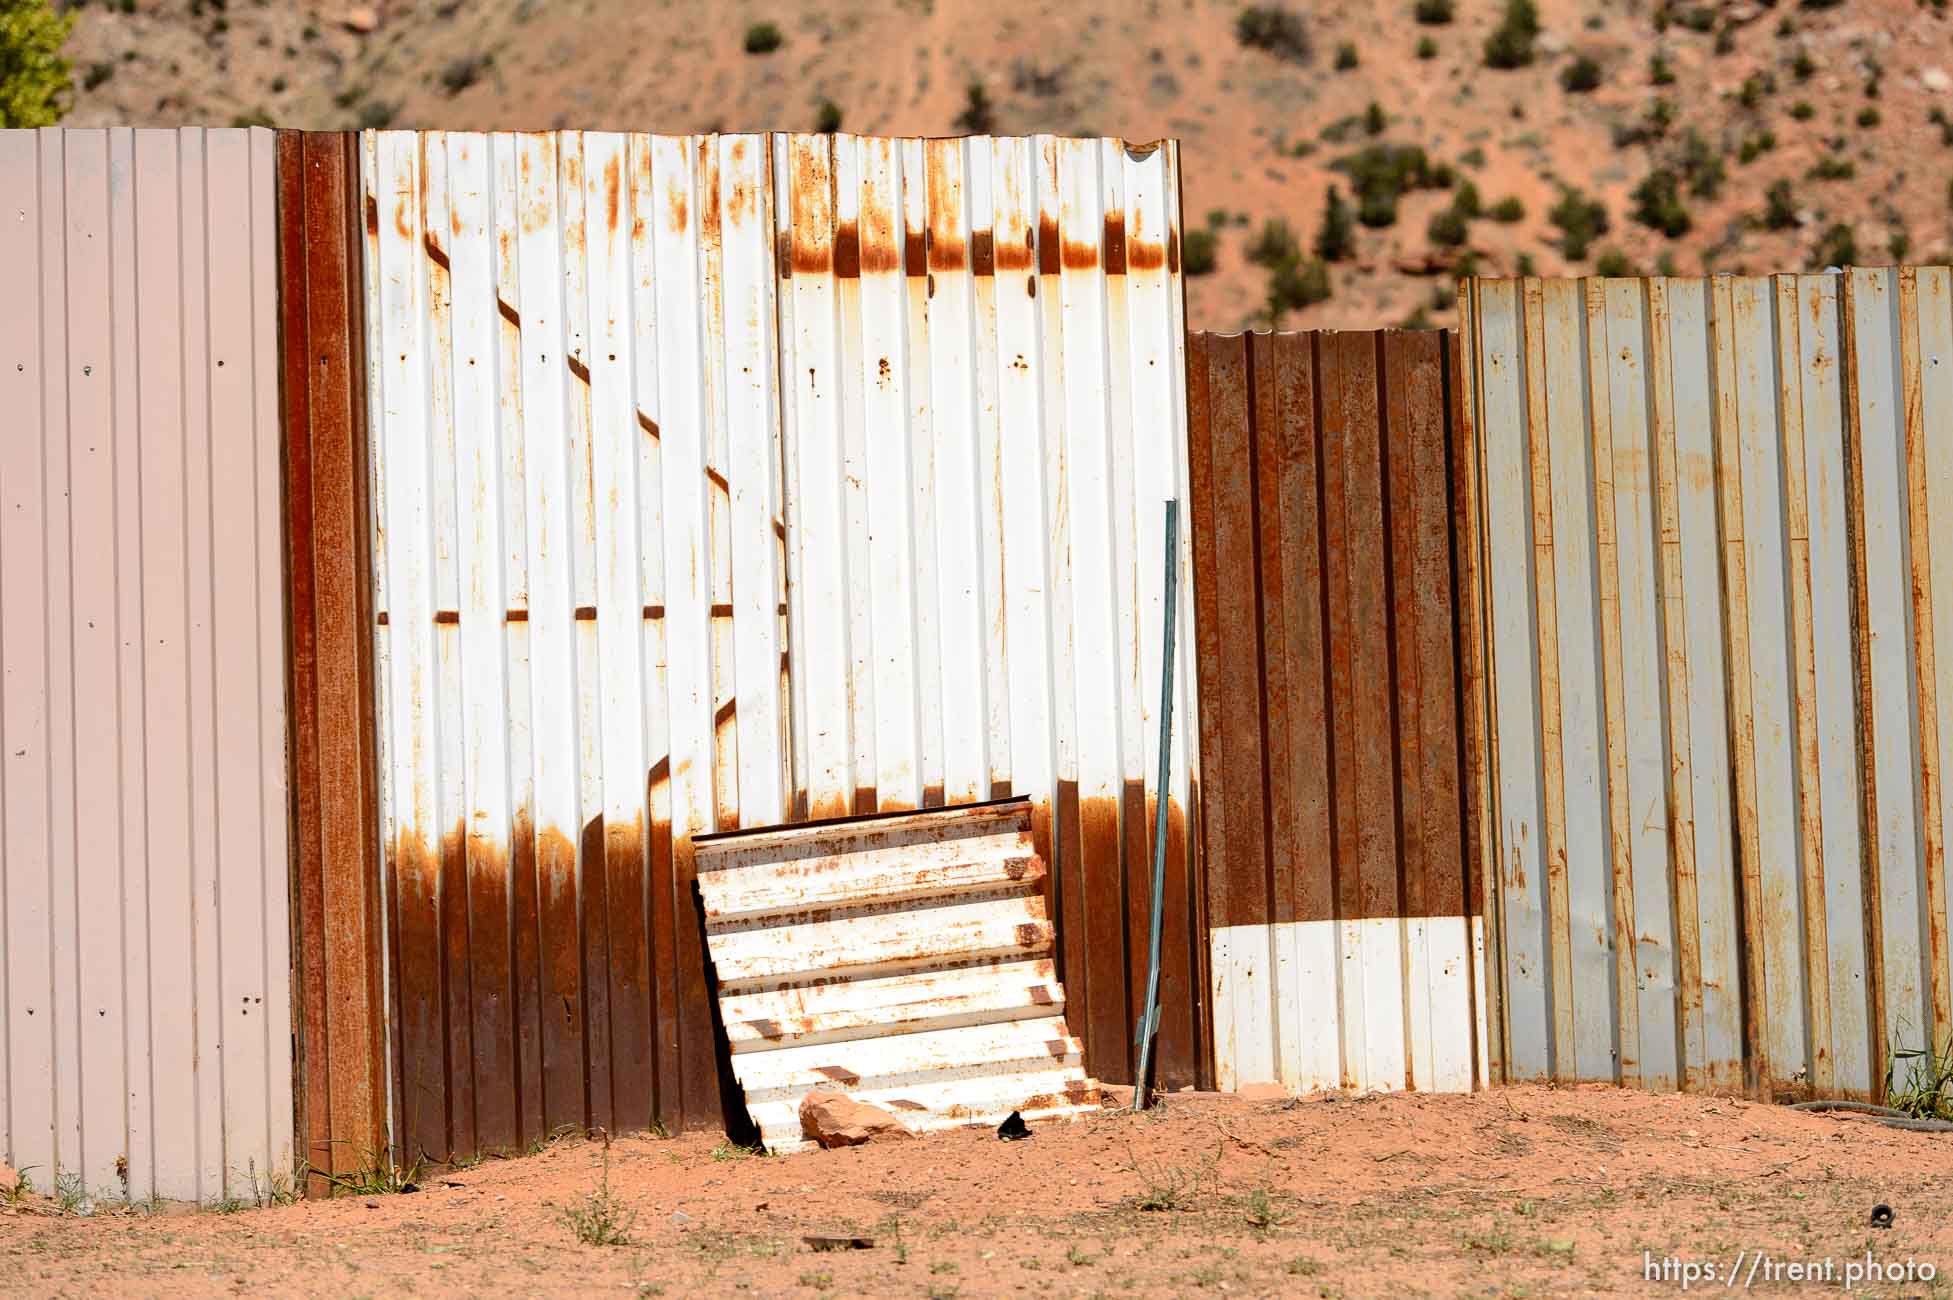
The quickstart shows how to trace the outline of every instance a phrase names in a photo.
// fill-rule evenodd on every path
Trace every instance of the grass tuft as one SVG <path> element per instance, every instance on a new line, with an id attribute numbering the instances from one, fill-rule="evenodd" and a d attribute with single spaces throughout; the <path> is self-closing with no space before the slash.
<path id="1" fill-rule="evenodd" d="M 612 1193 L 609 1187 L 610 1153 L 610 1136 L 606 1131 L 603 1135 L 602 1169 L 597 1189 L 564 1209 L 562 1214 L 578 1241 L 584 1245 L 606 1247 L 628 1244 L 637 1217 L 635 1211 L 628 1210 Z"/>
<path id="2" fill-rule="evenodd" d="M 1953 1039 L 1942 1050 L 1936 1050 L 1930 1044 L 1924 1048 L 1894 1049 L 1888 1062 L 1885 1080 L 1886 1104 L 1917 1118 L 1953 1120 Z M 1905 1062 L 1905 1079 L 1902 1085 L 1897 1082 L 1896 1074 L 1901 1061 Z"/>

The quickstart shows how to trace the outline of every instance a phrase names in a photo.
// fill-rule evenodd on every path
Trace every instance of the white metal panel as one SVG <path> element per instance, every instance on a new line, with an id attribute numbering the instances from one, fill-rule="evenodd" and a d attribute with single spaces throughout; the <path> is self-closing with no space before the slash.
<path id="1" fill-rule="evenodd" d="M 1567 891 L 1572 912 L 1566 969 L 1574 987 L 1589 996 L 1575 999 L 1572 1043 L 1563 1046 L 1579 1070 L 1610 1070 L 1616 1037 L 1611 991 L 1615 978 L 1614 928 L 1609 885 L 1616 848 L 1609 819 L 1610 790 L 1600 641 L 1591 634 L 1602 615 L 1602 579 L 1596 564 L 1613 564 L 1615 546 L 1596 546 L 1594 480 L 1595 445 L 1608 446 L 1605 401 L 1595 401 L 1591 414 L 1581 380 L 1588 359 L 1584 326 L 1597 334 L 1592 346 L 1606 347 L 1605 320 L 1584 320 L 1588 305 L 1578 283 L 1563 281 L 1543 285 L 1538 350 L 1546 371 L 1534 380 L 1545 385 L 1546 435 L 1551 441 L 1552 557 L 1561 616 L 1557 628 L 1563 804 L 1568 831 Z"/>
<path id="2" fill-rule="evenodd" d="M 1805 468 L 1809 563 L 1809 621 L 1813 646 L 1812 717 L 1818 769 L 1816 787 L 1802 795 L 1819 813 L 1820 898 L 1811 902 L 1822 918 L 1830 1030 L 1828 1047 L 1834 1088 L 1868 1094 L 1876 1085 L 1869 1017 L 1871 983 L 1864 926 L 1863 825 L 1858 813 L 1860 761 L 1856 725 L 1858 679 L 1853 637 L 1852 560 L 1848 530 L 1848 498 L 1838 282 L 1834 275 L 1805 275 L 1792 281 L 1798 350 L 1796 370 Z"/>
<path id="3" fill-rule="evenodd" d="M 792 806 L 819 816 L 1030 794 L 1064 895 L 1070 889 L 1067 980 L 1088 1014 L 1074 1018 L 1094 1052 L 1127 1055 L 1128 986 L 1143 979 L 1145 879 L 1152 821 L 1145 791 L 1156 779 L 1148 749 L 1157 745 L 1163 500 L 1185 492 L 1184 359 L 1177 266 L 1166 255 L 1179 224 L 1174 147 L 1134 151 L 1115 141 L 969 139 L 897 142 L 839 135 L 775 138 L 783 267 L 780 370 L 795 395 L 787 407 L 788 565 L 796 747 L 806 747 Z M 1179 672 L 1173 779 L 1174 854 L 1184 854 L 1194 680 Z M 1191 662 L 1190 600 L 1182 587 L 1179 668 Z M 1192 547 L 1182 530 L 1183 580 Z"/>
<path id="4" fill-rule="evenodd" d="M 1899 290 L 1896 272 L 1850 271 L 1845 278 L 1847 317 L 1851 323 L 1853 389 L 1848 410 L 1861 469 L 1857 483 L 1864 553 L 1862 573 L 1864 626 L 1859 628 L 1870 669 L 1868 715 L 1860 718 L 1870 748 L 1867 776 L 1875 792 L 1876 819 L 1868 829 L 1876 857 L 1882 969 L 1885 1015 L 1873 1035 L 1907 1046 L 1919 1045 L 1930 1025 L 1922 899 L 1919 761 L 1911 651 L 1914 635 L 1904 399 L 1901 389 Z"/>
<path id="5" fill-rule="evenodd" d="M 1543 777 L 1539 755 L 1540 704 L 1537 689 L 1538 654 L 1533 612 L 1534 536 L 1529 457 L 1531 440 L 1546 434 L 1528 426 L 1525 413 L 1520 294 L 1515 282 L 1488 282 L 1475 287 L 1474 389 L 1481 405 L 1475 419 L 1485 460 L 1487 537 L 1506 541 L 1490 545 L 1488 655 L 1494 677 L 1494 756 L 1499 783 L 1493 872 L 1501 918 L 1502 966 L 1498 973 L 1509 1079 L 1545 1078 L 1554 1069 L 1543 848 Z"/>
<path id="6" fill-rule="evenodd" d="M 273 136 L 267 131 L 0 131 L 0 278 L 27 289 L 0 305 L 0 397 L 18 424 L 0 443 L 0 931 L 0 1155 L 42 1189 L 79 1188 L 98 1198 L 206 1200 L 263 1195 L 293 1174 L 288 843 L 286 782 Z"/>
<path id="7" fill-rule="evenodd" d="M 1667 674 L 1624 654 L 1619 684 L 1626 727 L 1605 742 L 1627 751 L 1634 850 L 1630 897 L 1616 877 L 1614 906 L 1631 905 L 1638 953 L 1633 982 L 1615 992 L 1624 1035 L 1635 1010 L 1642 1070 L 1595 1070 L 1583 1055 L 1568 1075 L 1666 1085 L 1874 1095 L 1892 1052 L 1943 1042 L 1951 1029 L 1944 850 L 1949 674 L 1942 657 L 1953 587 L 1945 578 L 1950 493 L 1937 413 L 1953 395 L 1953 280 L 1944 268 L 1905 268 L 1834 275 L 1607 282 L 1607 348 L 1593 349 L 1584 382 L 1611 404 L 1617 508 L 1626 472 L 1645 482 L 1651 454 L 1661 607 L 1631 605 L 1650 577 L 1628 581 L 1629 514 L 1618 508 L 1621 607 L 1590 627 L 1566 586 L 1541 604 L 1558 614 L 1562 649 L 1583 637 L 1619 637 L 1624 649 L 1666 636 Z M 1505 814 L 1485 852 L 1506 881 L 1501 906 L 1508 1069 L 1521 1077 L 1540 1068 L 1535 1045 L 1553 1032 L 1546 1010 L 1572 1002 L 1577 1020 L 1610 1014 L 1591 987 L 1561 984 L 1549 960 L 1543 998 L 1527 953 L 1539 896 L 1511 885 L 1532 844 L 1513 814 L 1538 800 L 1534 746 L 1577 723 L 1564 673 L 1557 685 L 1559 719 L 1540 716 L 1545 687 L 1516 614 L 1539 588 L 1502 542 L 1528 499 L 1504 462 L 1522 432 L 1502 372 L 1519 319 L 1514 285 L 1487 280 L 1471 287 L 1490 570 L 1497 803 Z M 1585 927 L 1548 909 L 1543 928 L 1548 946 L 1579 942 Z M 1648 423 L 1634 405 L 1650 402 L 1653 442 L 1622 442 Z M 1674 960 L 1647 947 L 1673 923 Z M 1562 552 L 1578 511 L 1554 519 Z M 1662 1064 L 1680 1046 L 1679 1075 Z"/>
<path id="8" fill-rule="evenodd" d="M 376 133 L 368 134 L 374 466 L 391 902 L 399 932 L 402 1132 L 436 1156 L 464 1146 L 519 1078 L 543 1091 L 547 1116 L 587 1076 L 594 1112 L 613 1096 L 617 1124 L 670 1113 L 669 1092 L 706 1069 L 710 1027 L 689 910 L 692 835 L 806 818 L 1030 795 L 1039 840 L 1056 846 L 1063 732 L 1089 751 L 1101 833 L 1054 866 L 1116 892 L 1094 921 L 1103 1049 L 1126 1058 L 1130 920 L 1142 917 L 1146 797 L 1157 708 L 1160 503 L 1185 483 L 1178 269 L 1165 255 L 1179 221 L 1172 147 L 1130 152 L 1115 141 Z M 1149 250 L 1117 323 L 1104 314 L 1110 268 L 1099 254 L 1104 194 L 1116 193 Z M 1194 677 L 1186 642 L 1180 656 L 1172 809 L 1176 852 L 1185 853 Z M 456 935 L 522 906 L 510 873 L 532 861 L 536 916 L 514 911 L 513 972 Z M 533 981 L 547 1014 L 509 1030 L 489 1003 L 504 981 Z M 1034 272 L 1069 202 L 1071 238 L 1092 240 L 1045 292 Z M 1091 472 L 1071 481 L 1060 448 L 1083 439 Z M 630 1035 L 640 1005 L 656 1050 L 642 1059 Z M 1058 591 L 1088 592 L 1093 617 L 1078 621 Z M 1079 509 L 1098 522 L 1084 535 L 1055 531 Z"/>

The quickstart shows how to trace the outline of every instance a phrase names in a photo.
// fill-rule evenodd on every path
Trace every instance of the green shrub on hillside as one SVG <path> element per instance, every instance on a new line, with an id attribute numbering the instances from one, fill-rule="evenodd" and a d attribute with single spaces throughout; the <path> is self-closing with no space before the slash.
<path id="1" fill-rule="evenodd" d="M 1285 9 L 1270 5 L 1252 5 L 1242 11 L 1236 21 L 1236 39 L 1242 46 L 1263 51 L 1283 61 L 1298 63 L 1306 62 L 1310 55 L 1310 43 L 1301 18 Z"/>
<path id="2" fill-rule="evenodd" d="M 1506 0 L 1502 22 L 1487 39 L 1484 48 L 1485 65 L 1495 69 L 1512 69 L 1530 64 L 1534 57 L 1534 42 L 1540 31 L 1537 7 L 1534 0 Z"/>
<path id="3" fill-rule="evenodd" d="M 1607 231 L 1609 227 L 1606 209 L 1598 200 L 1590 200 L 1577 189 L 1569 187 L 1562 190 L 1561 198 L 1548 214 L 1549 220 L 1562 231 L 1561 249 L 1569 260 L 1583 260 L 1592 242 Z"/>
<path id="4" fill-rule="evenodd" d="M 57 14 L 45 0 L 0 0 L 0 128 L 25 128 L 49 126 L 58 122 L 68 109 L 71 95 L 70 65 L 60 52 L 74 20 L 72 14 Z"/>

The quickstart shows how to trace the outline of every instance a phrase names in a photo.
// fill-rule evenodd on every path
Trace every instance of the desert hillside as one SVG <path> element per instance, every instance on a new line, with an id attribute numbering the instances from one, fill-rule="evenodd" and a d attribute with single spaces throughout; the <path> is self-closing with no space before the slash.
<path id="1" fill-rule="evenodd" d="M 1229 0 L 825 0 L 716 3 L 643 0 L 383 0 L 369 7 L 266 0 L 88 0 L 68 42 L 78 88 L 70 125 L 265 122 L 302 127 L 609 128 L 667 132 L 831 127 L 871 133 L 1052 132 L 1182 140 L 1187 225 L 1190 272 L 1211 242 L 1214 269 L 1188 280 L 1190 324 L 1226 330 L 1278 318 L 1289 328 L 1449 321 L 1454 273 L 1474 265 L 1489 272 L 1776 270 L 1942 258 L 1953 241 L 1953 22 L 1942 0 L 1792 0 L 1720 4 L 1539 0 L 1533 24 L 1523 0 L 1385 0 L 1367 5 L 1245 5 Z M 1345 200 L 1344 218 L 1319 242 L 1331 188 Z"/>

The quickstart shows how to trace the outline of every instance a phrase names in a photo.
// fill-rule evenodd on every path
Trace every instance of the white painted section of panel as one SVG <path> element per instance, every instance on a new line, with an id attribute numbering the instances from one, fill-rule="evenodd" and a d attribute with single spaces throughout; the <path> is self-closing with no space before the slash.
<path id="1" fill-rule="evenodd" d="M 1216 1022 L 1235 1029 L 1231 1045 L 1218 1086 L 1229 1091 L 1251 1083 L 1278 1083 L 1294 1095 L 1323 1090 L 1393 1091 L 1413 1084 L 1420 1091 L 1470 1091 L 1473 1085 L 1474 1019 L 1450 1006 L 1483 947 L 1482 921 L 1467 917 L 1385 918 L 1330 920 L 1216 927 L 1210 932 L 1217 970 L 1232 977 L 1216 979 Z M 1281 1039 L 1268 1013 L 1271 983 L 1274 998 L 1292 1000 L 1304 1009 L 1299 1040 Z M 1417 951 L 1425 974 L 1414 981 L 1408 973 L 1364 969 L 1377 952 L 1408 952 Z M 1354 1003 L 1364 1018 L 1361 1032 L 1351 1033 L 1343 1012 L 1364 989 L 1387 990 L 1387 994 Z M 1270 948 L 1282 958 L 1271 980 L 1262 970 Z M 1368 976 L 1356 994 L 1335 998 L 1336 988 Z"/>
<path id="2" fill-rule="evenodd" d="M 264 1196 L 293 1177 L 290 938 L 274 141 L 269 130 L 0 131 L 0 280 L 16 288 L 0 308 L 0 402 L 15 421 L 0 441 L 0 1019 L 0 1156 L 44 1191 L 73 1188 L 101 1202 L 152 1197 L 203 1202 Z"/>

